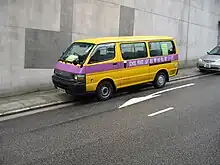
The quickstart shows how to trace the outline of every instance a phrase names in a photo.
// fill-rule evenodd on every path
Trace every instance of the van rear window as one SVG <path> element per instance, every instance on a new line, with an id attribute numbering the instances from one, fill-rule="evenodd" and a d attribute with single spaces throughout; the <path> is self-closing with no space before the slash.
<path id="1" fill-rule="evenodd" d="M 174 44 L 173 41 L 160 41 L 158 42 L 149 42 L 150 55 L 151 57 L 160 56 L 165 56 L 167 55 L 176 54 L 176 49 Z"/>

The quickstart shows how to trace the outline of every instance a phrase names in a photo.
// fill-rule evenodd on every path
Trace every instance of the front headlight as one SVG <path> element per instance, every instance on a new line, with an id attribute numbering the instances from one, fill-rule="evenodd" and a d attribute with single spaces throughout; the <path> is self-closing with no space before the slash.
<path id="1" fill-rule="evenodd" d="M 85 80 L 85 75 L 81 74 L 76 75 L 78 74 L 74 75 L 74 80 L 78 80 L 81 81 Z"/>
<path id="2" fill-rule="evenodd" d="M 197 61 L 202 62 L 203 62 L 203 60 L 201 58 Z"/>

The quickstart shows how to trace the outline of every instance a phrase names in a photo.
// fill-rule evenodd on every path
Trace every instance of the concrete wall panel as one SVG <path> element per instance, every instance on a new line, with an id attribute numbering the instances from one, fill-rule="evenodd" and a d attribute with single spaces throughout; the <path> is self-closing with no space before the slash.
<path id="1" fill-rule="evenodd" d="M 175 37 L 176 40 L 179 48 L 180 54 L 180 60 L 185 60 L 186 52 L 187 32 L 187 23 L 185 22 L 183 22 L 173 19 L 158 15 L 153 14 L 151 13 L 138 10 L 136 10 L 135 13 L 135 20 L 134 31 L 134 35 L 166 35 Z M 162 28 L 160 27 L 163 26 Z"/>
<path id="2" fill-rule="evenodd" d="M 25 41 L 25 29 L 23 28 L 10 27 L 10 28 L 6 27 L 2 27 L 0 26 L 0 56 L 5 60 L 0 60 L 0 96 L 2 96 L 23 93 L 32 91 L 36 91 L 38 89 L 44 89 L 50 87 L 51 89 L 51 79 L 49 75 L 51 75 L 53 71 L 49 70 L 25 70 L 24 67 L 24 63 Z"/>
<path id="3" fill-rule="evenodd" d="M 200 9 L 204 9 L 205 6 L 204 5 L 205 1 L 204 3 L 205 0 L 191 0 L 191 2 L 190 2 L 192 7 L 194 7 Z M 211 0 L 211 1 L 212 1 L 213 0 Z M 209 4 L 208 3 L 208 5 L 209 5 Z M 206 8 L 207 8 L 207 7 L 206 6 Z"/>
<path id="4" fill-rule="evenodd" d="M 153 1 L 143 0 L 141 1 L 136 1 L 135 6 L 136 9 L 145 11 L 150 12 L 150 13 L 159 15 L 164 16 L 171 18 L 187 21 L 188 17 L 189 6 L 185 4 L 185 3 L 181 1 L 169 0 L 157 0 Z M 157 7 L 159 6 L 167 6 L 165 7 Z"/>
<path id="5" fill-rule="evenodd" d="M 26 29 L 25 34 L 25 44 L 26 42 L 25 49 L 25 63 L 24 67 L 27 68 L 52 69 L 54 67 L 57 60 L 60 56 L 62 51 L 71 43 L 72 39 L 71 33 L 64 32 L 46 31 L 44 30 Z"/>
<path id="6" fill-rule="evenodd" d="M 153 1 L 145 0 L 45 0 L 0 0 L 0 56 L 5 60 L 0 60 L 0 95 L 7 93 L 18 93 L 34 91 L 38 89 L 43 89 L 48 87 L 52 88 L 51 77 L 55 64 L 62 51 L 73 41 L 79 39 L 106 36 L 131 35 L 169 35 L 175 37 L 180 51 L 180 63 L 187 65 L 201 56 L 207 51 L 217 44 L 218 34 L 218 23 L 220 20 L 220 0 L 157 0 Z"/>
<path id="7" fill-rule="evenodd" d="M 212 29 L 217 30 L 217 28 L 216 15 L 215 15 L 212 13 L 206 12 L 208 11 L 200 10 L 201 9 L 191 7 L 190 10 L 190 17 L 189 22 L 195 24 L 206 27 Z M 218 15 L 217 18 L 218 20 Z"/>
<path id="8" fill-rule="evenodd" d="M 8 0 L 0 0 L 0 25 L 5 25 L 7 22 L 9 13 L 8 12 L 8 8 L 9 4 L 8 6 Z"/>
<path id="9" fill-rule="evenodd" d="M 60 10 L 61 6 L 60 0 L 12 0 L 8 0 L 8 14 L 7 25 L 14 26 L 29 28 L 41 29 L 46 30 L 52 30 L 59 31 L 60 29 Z"/>
<path id="10" fill-rule="evenodd" d="M 209 1 L 205 0 L 191 0 L 190 2 L 190 6 L 195 8 L 205 10 L 207 12 L 209 12 L 215 14 L 219 14 L 220 12 L 219 10 L 220 2 L 219 0 L 207 0 Z"/>
<path id="11" fill-rule="evenodd" d="M 99 0 L 104 2 L 111 3 L 121 5 L 128 7 L 134 7 L 137 0 Z"/>
<path id="12" fill-rule="evenodd" d="M 60 20 L 60 31 L 65 31 L 72 32 L 72 26 L 73 22 L 72 24 L 73 18 L 73 0 L 61 0 L 61 5 Z"/>
<path id="13" fill-rule="evenodd" d="M 73 17 L 73 32 L 78 33 L 85 34 L 89 35 L 90 34 L 102 36 L 118 36 L 119 32 L 118 33 L 119 25 L 120 9 L 119 5 L 104 2 L 96 0 L 75 0 L 74 2 Z"/>
<path id="14" fill-rule="evenodd" d="M 151 14 L 151 13 L 139 10 L 135 10 L 134 28 L 134 35 L 154 35 L 155 33 L 155 22 L 154 18 L 155 20 L 155 15 Z"/>
<path id="15" fill-rule="evenodd" d="M 2 59 L 0 61 L 0 78 L 1 76 L 0 91 L 1 91 L 5 89 L 9 89 L 11 85 L 11 79 L 10 74 L 11 76 L 11 51 L 10 53 L 11 46 L 10 35 L 10 31 L 11 29 L 7 27 L 4 27 L 0 26 L 0 56 Z"/>
<path id="16" fill-rule="evenodd" d="M 50 86 L 51 88 L 51 83 L 50 76 L 53 72 L 50 70 L 25 70 L 24 67 L 25 42 L 25 29 L 23 28 L 11 27 L 6 27 L 0 26 L 0 57 L 2 58 L 0 61 L 0 96 L 10 95 L 15 94 L 23 93 L 37 90 L 38 88 L 42 89 Z"/>
<path id="17" fill-rule="evenodd" d="M 119 28 L 119 36 L 132 36 L 133 34 L 134 24 L 134 20 L 135 12 L 134 8 L 132 8 L 124 6 L 121 5 L 120 9 L 120 13 Z"/>
<path id="18" fill-rule="evenodd" d="M 217 43 L 212 41 L 218 40 L 216 38 L 216 37 L 218 34 L 218 32 L 214 30 L 206 28 L 205 28 L 201 26 L 190 24 L 189 29 L 189 39 L 188 44 L 190 45 L 188 49 L 188 58 L 189 60 L 196 59 L 204 55 L 205 55 L 205 53 L 214 47 Z"/>
<path id="19" fill-rule="evenodd" d="M 136 1 L 135 3 L 135 7 L 134 5 L 135 9 L 144 11 L 153 12 L 153 11 L 155 7 L 156 3 L 155 1 L 141 0 L 143 1 Z"/>
<path id="20" fill-rule="evenodd" d="M 92 38 L 99 37 L 98 35 L 94 35 L 90 34 L 90 35 L 85 34 L 73 33 L 72 34 L 72 42 L 73 42 L 77 40 L 88 38 Z"/>

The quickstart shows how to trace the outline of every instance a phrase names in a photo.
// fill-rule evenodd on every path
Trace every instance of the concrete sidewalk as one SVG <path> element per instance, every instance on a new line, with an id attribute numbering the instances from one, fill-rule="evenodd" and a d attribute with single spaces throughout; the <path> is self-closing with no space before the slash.
<path id="1" fill-rule="evenodd" d="M 73 97 L 54 89 L 54 90 L 39 92 L 31 93 L 23 95 L 11 97 L 4 98 L 0 98 L 0 116 L 2 116 L 20 112 L 28 111 L 40 108 L 47 107 L 55 105 L 63 104 L 71 102 L 73 102 Z M 181 69 L 179 72 L 178 76 L 171 78 L 171 81 L 197 76 L 201 75 L 201 73 L 195 68 L 189 68 L 185 69 Z"/>

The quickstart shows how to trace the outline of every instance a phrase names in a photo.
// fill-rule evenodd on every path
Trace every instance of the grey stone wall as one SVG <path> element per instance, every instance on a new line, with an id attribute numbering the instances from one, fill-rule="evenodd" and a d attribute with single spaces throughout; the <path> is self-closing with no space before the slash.
<path id="1" fill-rule="evenodd" d="M 201 56 L 210 49 L 217 44 L 218 36 L 218 21 L 220 21 L 220 0 L 136 0 L 42 0 L 0 0 L 0 96 L 23 93 L 52 87 L 51 76 L 53 72 L 53 68 L 62 51 L 73 41 L 78 39 L 91 37 L 110 36 L 135 35 L 169 35 L 175 37 L 179 46 L 180 52 L 180 60 L 182 65 L 193 64 L 194 60 Z"/>

